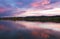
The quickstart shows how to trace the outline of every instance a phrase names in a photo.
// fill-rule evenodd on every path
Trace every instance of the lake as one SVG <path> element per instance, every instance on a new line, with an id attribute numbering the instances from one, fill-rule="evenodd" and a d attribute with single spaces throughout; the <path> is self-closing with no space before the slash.
<path id="1" fill-rule="evenodd" d="M 1 20 L 0 23 L 0 39 L 60 39 L 60 23 L 46 22 L 37 22 L 23 21 L 11 21 L 5 20 Z"/>

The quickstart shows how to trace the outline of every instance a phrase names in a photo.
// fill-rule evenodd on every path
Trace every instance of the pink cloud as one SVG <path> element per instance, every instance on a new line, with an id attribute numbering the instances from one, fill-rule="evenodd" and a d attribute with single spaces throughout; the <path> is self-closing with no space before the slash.
<path id="1" fill-rule="evenodd" d="M 10 7 L 5 8 L 7 7 L 3 8 L 5 7 L 0 7 L 0 13 L 3 13 L 7 11 L 13 11 L 14 9 Z"/>
<path id="2" fill-rule="evenodd" d="M 20 15 L 26 12 L 26 11 L 20 8 L 16 8 L 15 11 L 11 12 L 15 14 L 12 14 L 13 16 Z"/>
<path id="3" fill-rule="evenodd" d="M 29 7 L 30 5 L 30 8 L 22 9 L 20 8 L 15 11 L 14 10 L 14 15 L 12 16 L 23 16 L 21 17 L 28 16 L 39 16 L 43 15 L 48 16 L 59 15 L 60 11 L 59 13 L 60 9 L 59 7 L 60 5 L 59 6 L 60 2 L 50 3 L 50 0 L 40 0 L 42 1 L 38 0 L 34 0 L 34 2 L 30 3 L 31 4 L 27 6 Z M 59 8 L 59 10 L 54 10 L 57 8 Z M 21 4 L 23 3 L 19 3 L 17 4 Z"/>
<path id="4" fill-rule="evenodd" d="M 31 3 L 31 6 L 34 7 L 39 7 L 40 5 L 40 3 L 39 2 L 38 2 Z"/>
<path id="5" fill-rule="evenodd" d="M 0 13 L 2 13 L 6 11 L 6 9 L 4 8 L 0 8 Z"/>
<path id="6" fill-rule="evenodd" d="M 49 4 L 51 2 L 48 0 L 41 0 L 43 1 L 39 0 L 40 1 L 35 0 L 37 1 L 33 2 L 30 4 L 32 8 L 33 7 L 37 8 L 40 7 L 44 7 L 44 6 Z"/>
<path id="7" fill-rule="evenodd" d="M 43 0 L 41 4 L 44 5 L 49 4 L 51 2 L 48 0 Z"/>

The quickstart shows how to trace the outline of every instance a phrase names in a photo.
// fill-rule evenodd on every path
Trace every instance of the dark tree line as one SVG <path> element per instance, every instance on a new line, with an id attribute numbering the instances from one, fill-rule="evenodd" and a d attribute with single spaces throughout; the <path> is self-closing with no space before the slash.
<path id="1" fill-rule="evenodd" d="M 22 20 L 27 21 L 35 21 L 46 22 L 60 22 L 60 16 L 30 16 L 26 17 L 10 17 L 0 18 L 0 20 L 10 20 L 19 21 L 17 20 L 24 21 Z"/>

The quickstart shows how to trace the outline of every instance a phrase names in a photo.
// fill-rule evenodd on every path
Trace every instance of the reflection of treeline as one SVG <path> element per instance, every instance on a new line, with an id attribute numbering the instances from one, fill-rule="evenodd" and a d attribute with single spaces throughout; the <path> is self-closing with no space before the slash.
<path id="1" fill-rule="evenodd" d="M 60 22 L 60 16 L 30 16 L 26 17 L 10 17 L 0 18 L 0 20 L 19 20 L 30 21 L 36 21 L 47 22 Z"/>

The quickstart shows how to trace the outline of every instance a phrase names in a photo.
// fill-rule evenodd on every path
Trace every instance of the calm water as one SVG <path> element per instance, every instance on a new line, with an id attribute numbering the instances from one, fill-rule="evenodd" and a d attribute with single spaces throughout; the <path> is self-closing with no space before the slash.
<path id="1" fill-rule="evenodd" d="M 0 39 L 60 39 L 60 23 L 56 23 L 48 22 L 44 23 L 40 22 L 35 22 L 21 21 L 0 21 Z"/>

